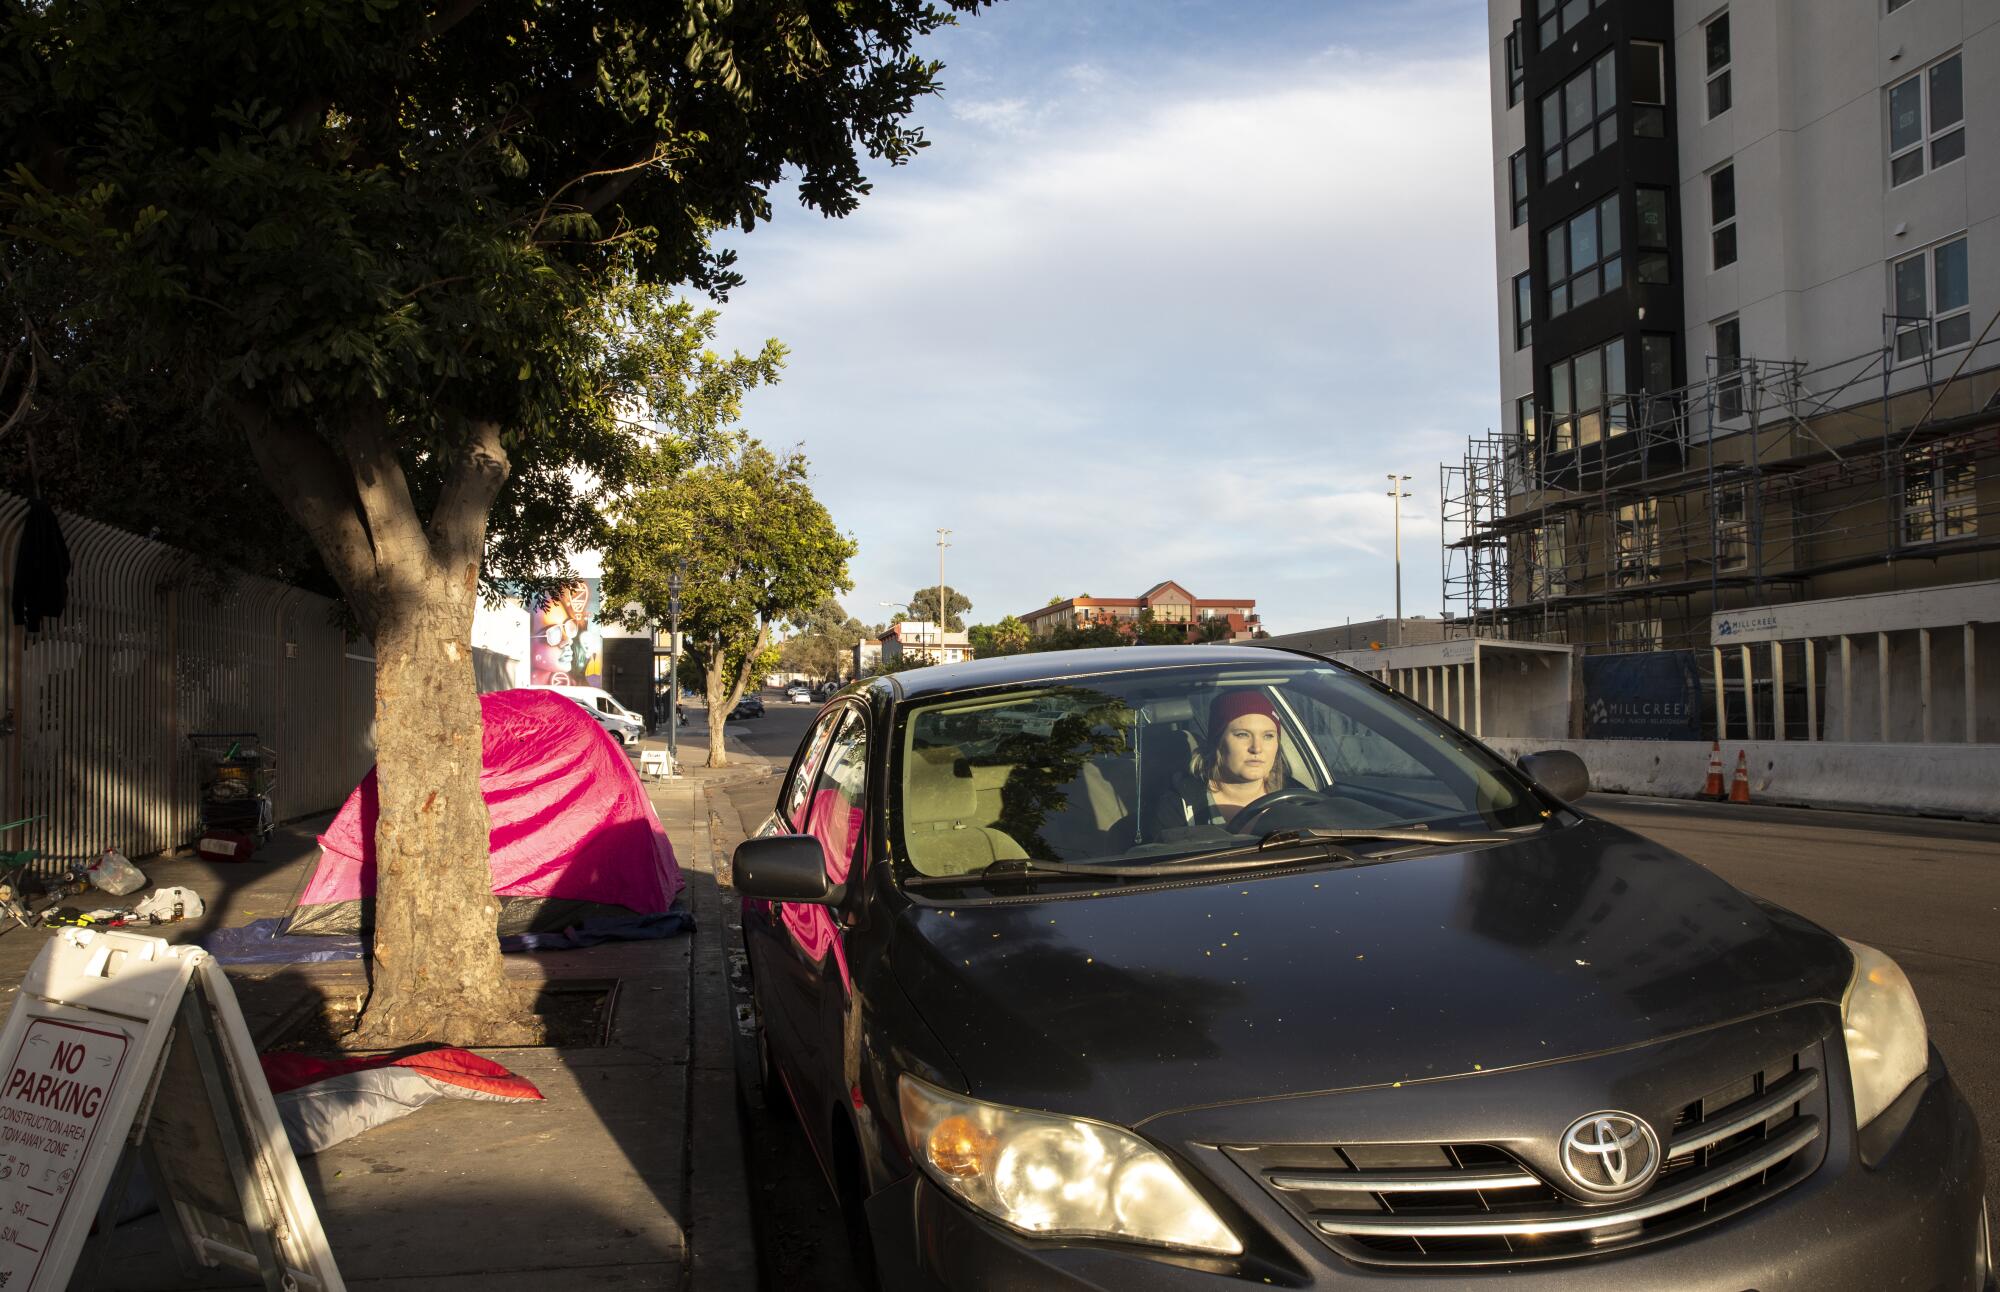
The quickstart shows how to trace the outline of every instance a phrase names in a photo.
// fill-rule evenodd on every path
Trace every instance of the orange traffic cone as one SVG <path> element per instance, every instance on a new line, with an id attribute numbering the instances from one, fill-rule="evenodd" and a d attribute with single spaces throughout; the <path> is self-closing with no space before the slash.
<path id="1" fill-rule="evenodd" d="M 1712 743 L 1706 779 L 1700 796 L 1721 802 L 1725 795 L 1722 763 L 1719 750 L 1719 740 Z"/>
<path id="2" fill-rule="evenodd" d="M 1750 803 L 1749 783 L 1747 769 L 1747 753 L 1740 750 L 1737 764 L 1728 793 L 1728 801 L 1732 803 L 1746 804 Z"/>

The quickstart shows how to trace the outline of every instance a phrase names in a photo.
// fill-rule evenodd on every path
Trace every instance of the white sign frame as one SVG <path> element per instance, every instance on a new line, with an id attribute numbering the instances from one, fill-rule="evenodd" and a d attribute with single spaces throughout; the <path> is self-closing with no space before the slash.
<path id="1" fill-rule="evenodd" d="M 227 977 L 201 949 L 120 931 L 64 928 L 46 945 L 26 975 L 0 1036 L 0 1284 L 9 1292 L 66 1288 L 96 1221 L 102 1239 L 114 1225 L 134 1158 L 143 1158 L 174 1247 L 189 1266 L 223 1266 L 261 1275 L 268 1289 L 345 1292 Z"/>

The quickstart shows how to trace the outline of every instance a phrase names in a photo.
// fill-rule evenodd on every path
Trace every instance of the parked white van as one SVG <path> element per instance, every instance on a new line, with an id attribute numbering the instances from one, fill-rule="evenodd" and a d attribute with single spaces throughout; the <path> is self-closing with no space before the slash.
<path id="1" fill-rule="evenodd" d="M 608 692 L 598 687 L 562 685 L 537 685 L 526 688 L 552 692 L 564 696 L 585 708 L 609 732 L 628 748 L 637 746 L 646 729 L 645 718 L 624 706 Z"/>

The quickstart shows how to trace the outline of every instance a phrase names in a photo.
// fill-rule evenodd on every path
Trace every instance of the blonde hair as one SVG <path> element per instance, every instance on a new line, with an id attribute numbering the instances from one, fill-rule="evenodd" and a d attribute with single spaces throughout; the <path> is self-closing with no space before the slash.
<path id="1" fill-rule="evenodd" d="M 1189 769 L 1207 785 L 1218 784 L 1218 776 L 1222 768 L 1222 742 L 1227 729 L 1226 725 L 1208 735 L 1206 752 L 1197 752 Z M 1262 792 L 1269 794 L 1281 788 L 1290 780 L 1281 738 L 1262 787 Z"/>

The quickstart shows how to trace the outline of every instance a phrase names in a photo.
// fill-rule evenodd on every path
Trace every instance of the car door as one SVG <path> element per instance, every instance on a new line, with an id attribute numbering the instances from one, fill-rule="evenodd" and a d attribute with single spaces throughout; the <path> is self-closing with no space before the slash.
<path id="1" fill-rule="evenodd" d="M 784 1012 L 791 1027 L 794 1092 L 812 1114 L 807 1123 L 816 1133 L 824 1127 L 819 1115 L 830 1109 L 842 1089 L 839 1009 L 852 985 L 837 911 L 822 904 L 786 903 L 777 914 L 785 936 L 770 962 L 772 1008 Z M 857 707 L 845 706 L 836 711 L 837 725 L 795 816 L 799 831 L 818 841 L 828 877 L 834 884 L 846 884 L 863 835 L 868 744 L 866 722 Z"/>
<path id="2" fill-rule="evenodd" d="M 749 900 L 744 907 L 744 938 L 760 1014 L 772 1055 L 790 1081 L 797 1065 L 796 992 L 782 989 L 793 975 L 790 927 L 785 922 L 785 904 Z M 837 711 L 822 716 L 805 738 L 772 817 L 765 822 L 759 834 L 800 832 L 820 765 L 833 736 L 848 713 Z"/>

